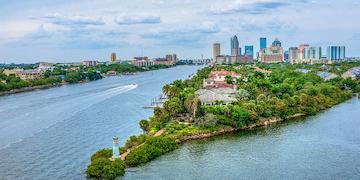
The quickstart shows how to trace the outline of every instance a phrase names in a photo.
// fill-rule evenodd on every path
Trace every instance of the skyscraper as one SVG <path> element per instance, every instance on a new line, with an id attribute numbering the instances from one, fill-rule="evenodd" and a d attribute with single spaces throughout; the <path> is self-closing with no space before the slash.
<path id="1" fill-rule="evenodd" d="M 302 60 L 306 59 L 305 58 L 305 48 L 310 47 L 309 44 L 301 44 L 298 49 L 298 54 L 297 59 Z"/>
<path id="2" fill-rule="evenodd" d="M 218 55 L 219 57 L 221 53 L 220 44 L 221 43 L 214 43 L 213 46 L 213 60 L 216 60 L 216 58 Z"/>
<path id="3" fill-rule="evenodd" d="M 117 58 L 116 57 L 116 53 L 111 53 L 110 61 L 113 62 L 115 62 Z"/>
<path id="4" fill-rule="evenodd" d="M 231 55 L 234 56 L 238 56 L 239 54 L 239 43 L 238 39 L 236 35 L 234 35 L 231 39 Z"/>
<path id="5" fill-rule="evenodd" d="M 305 53 L 305 60 L 320 60 L 322 55 L 321 51 L 321 47 L 307 47 L 304 49 Z"/>
<path id="6" fill-rule="evenodd" d="M 327 59 L 330 60 L 341 60 L 345 59 L 345 46 L 328 46 L 327 49 Z"/>
<path id="7" fill-rule="evenodd" d="M 292 64 L 296 63 L 296 61 L 298 58 L 298 48 L 296 47 L 290 47 L 288 53 L 289 51 L 289 58 L 288 58 L 290 63 Z"/>
<path id="8" fill-rule="evenodd" d="M 177 55 L 175 54 L 167 54 L 165 57 L 167 61 L 171 61 L 175 63 L 176 63 L 177 59 Z"/>
<path id="9" fill-rule="evenodd" d="M 285 62 L 289 62 L 289 51 L 284 51 L 284 58 Z"/>
<path id="10" fill-rule="evenodd" d="M 282 47 L 281 46 L 281 42 L 276 38 L 275 40 L 270 47 L 263 49 L 259 52 L 259 61 L 266 63 L 276 63 L 283 62 L 284 60 L 284 51 Z"/>
<path id="11" fill-rule="evenodd" d="M 265 49 L 267 46 L 267 41 L 265 37 L 261 37 L 260 40 L 260 50 Z"/>
<path id="12" fill-rule="evenodd" d="M 246 45 L 245 48 L 245 56 L 249 56 L 253 57 L 254 55 L 253 46 L 251 45 Z"/>
<path id="13" fill-rule="evenodd" d="M 275 38 L 275 39 L 272 44 L 272 46 L 276 46 L 281 47 L 281 43 L 278 38 Z"/>

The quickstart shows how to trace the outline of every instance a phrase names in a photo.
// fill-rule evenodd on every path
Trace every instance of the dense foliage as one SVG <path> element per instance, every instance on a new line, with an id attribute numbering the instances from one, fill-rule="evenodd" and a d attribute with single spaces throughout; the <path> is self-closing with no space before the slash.
<path id="1" fill-rule="evenodd" d="M 148 162 L 153 159 L 168 152 L 175 150 L 177 147 L 177 145 L 174 139 L 167 137 L 160 137 L 162 136 L 158 137 L 151 138 L 145 142 L 146 143 L 141 146 L 140 146 L 134 150 L 127 156 L 125 161 L 126 165 L 130 166 L 134 166 Z"/>
<path id="2" fill-rule="evenodd" d="M 9 91 L 14 89 L 18 89 L 26 87 L 38 86 L 45 85 L 55 85 L 61 83 L 62 80 L 58 77 L 48 77 L 34 80 L 30 80 L 26 81 L 27 80 L 22 80 L 19 78 L 12 75 L 8 76 L 7 76 L 4 74 L 0 73 L 0 92 L 5 91 Z"/>
<path id="3" fill-rule="evenodd" d="M 124 162 L 120 159 L 115 159 L 117 160 L 112 161 L 108 158 L 110 158 L 112 154 L 112 150 L 110 149 L 102 149 L 95 153 L 91 158 L 91 163 L 87 168 L 86 172 L 88 176 L 103 179 L 115 179 L 116 177 L 124 175 L 125 171 L 125 166 Z"/>

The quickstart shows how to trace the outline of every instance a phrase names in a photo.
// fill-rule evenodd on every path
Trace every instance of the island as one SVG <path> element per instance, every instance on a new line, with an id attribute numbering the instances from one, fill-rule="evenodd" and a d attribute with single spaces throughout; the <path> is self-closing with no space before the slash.
<path id="1" fill-rule="evenodd" d="M 124 176 L 126 167 L 135 167 L 148 162 L 162 155 L 177 149 L 182 143 L 191 140 L 208 138 L 226 133 L 245 130 L 268 125 L 287 120 L 303 118 L 310 116 L 350 99 L 354 93 L 360 92 L 360 62 L 340 62 L 332 64 L 297 64 L 293 65 L 284 63 L 274 64 L 265 64 L 259 63 L 253 64 L 217 65 L 205 67 L 186 80 L 177 80 L 163 87 L 163 93 L 167 98 L 162 107 L 155 107 L 153 116 L 145 120 L 140 120 L 139 125 L 144 134 L 131 136 L 121 148 L 117 146 L 117 138 L 115 138 L 115 145 L 113 149 L 101 149 L 91 156 L 91 163 L 87 166 L 86 174 L 90 177 L 106 179 L 114 179 L 119 176 Z"/>

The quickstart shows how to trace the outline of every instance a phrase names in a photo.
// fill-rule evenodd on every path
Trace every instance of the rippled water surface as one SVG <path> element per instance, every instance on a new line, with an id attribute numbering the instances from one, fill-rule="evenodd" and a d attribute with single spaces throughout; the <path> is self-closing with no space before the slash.
<path id="1" fill-rule="evenodd" d="M 360 179 L 360 99 L 356 97 L 344 103 L 330 109 L 315 116 L 307 118 L 303 121 L 289 121 L 284 123 L 246 132 L 241 132 L 205 140 L 194 141 L 186 143 L 177 150 L 161 157 L 141 167 L 129 169 L 124 178 L 125 179 L 224 179 L 312 179 Z"/>
<path id="2" fill-rule="evenodd" d="M 84 172 L 89 161 L 89 157 L 98 149 L 111 146 L 111 140 L 114 135 L 119 135 L 122 144 L 130 135 L 141 133 L 137 122 L 152 115 L 152 110 L 141 108 L 145 105 L 149 105 L 152 98 L 160 94 L 163 85 L 177 79 L 183 79 L 194 73 L 201 66 L 179 66 L 173 68 L 141 73 L 131 76 L 112 77 L 89 83 L 64 86 L 55 88 L 0 97 L 0 179 L 85 179 Z"/>

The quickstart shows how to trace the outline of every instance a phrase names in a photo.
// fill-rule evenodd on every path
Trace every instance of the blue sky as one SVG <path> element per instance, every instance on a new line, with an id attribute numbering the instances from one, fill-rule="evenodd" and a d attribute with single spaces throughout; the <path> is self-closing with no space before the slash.
<path id="1" fill-rule="evenodd" d="M 260 36 L 268 37 L 268 43 L 278 36 L 284 47 L 296 46 L 301 43 L 307 43 L 317 46 L 322 46 L 324 50 L 327 45 L 346 45 L 347 56 L 360 56 L 360 25 L 359 21 L 360 13 L 360 2 L 355 0 L 254 0 L 114 0 L 89 1 L 85 0 L 70 1 L 66 0 L 30 0 L 8 1 L 0 0 L 0 62 L 26 63 L 43 61 L 56 62 L 69 62 L 90 59 L 95 60 L 108 60 L 111 52 L 116 52 L 119 58 L 130 58 L 136 56 L 147 55 L 151 57 L 161 57 L 168 53 L 177 53 L 180 58 L 200 58 L 202 53 L 206 57 L 211 57 L 211 46 L 213 42 L 221 42 L 222 54 L 229 54 L 229 38 L 234 34 L 238 36 L 241 46 L 248 45 L 254 45 L 257 52 Z"/>

